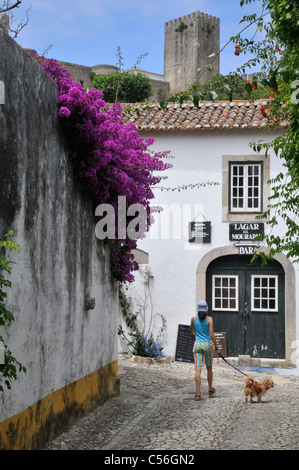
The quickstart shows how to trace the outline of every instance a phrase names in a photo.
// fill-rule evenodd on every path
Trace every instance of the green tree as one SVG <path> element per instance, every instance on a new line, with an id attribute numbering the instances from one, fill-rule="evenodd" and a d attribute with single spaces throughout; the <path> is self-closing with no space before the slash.
<path id="1" fill-rule="evenodd" d="M 102 91 L 104 100 L 109 103 L 118 101 L 122 102 L 131 103 L 142 102 L 148 99 L 152 93 L 152 88 L 149 77 L 140 72 L 129 71 L 127 72 L 114 72 L 107 74 L 93 76 L 91 87 Z"/>
<path id="2" fill-rule="evenodd" d="M 251 15 L 244 16 L 240 23 L 246 23 L 242 30 L 225 44 L 220 51 L 215 51 L 210 57 L 210 61 L 204 70 L 199 70 L 199 77 L 207 70 L 213 70 L 213 62 L 223 49 L 234 43 L 235 47 L 235 55 L 242 56 L 250 52 L 253 56 L 235 71 L 224 77 L 215 77 L 213 81 L 206 84 L 200 89 L 197 85 L 198 81 L 190 86 L 189 90 L 172 96 L 171 100 L 181 103 L 188 99 L 196 105 L 207 96 L 212 100 L 217 99 L 223 93 L 228 93 L 229 99 L 233 99 L 240 84 L 240 76 L 258 67 L 258 71 L 254 71 L 252 81 L 243 81 L 243 87 L 250 99 L 262 98 L 267 97 L 268 101 L 266 105 L 261 106 L 262 113 L 268 120 L 268 126 L 263 135 L 269 134 L 274 127 L 284 129 L 283 133 L 268 143 L 262 140 L 251 144 L 256 153 L 262 151 L 267 154 L 272 148 L 278 158 L 282 158 L 285 171 L 280 172 L 276 177 L 271 180 L 272 190 L 267 211 L 260 218 L 265 219 L 269 230 L 265 236 L 265 241 L 270 249 L 270 254 L 266 256 L 263 252 L 259 253 L 264 262 L 273 257 L 275 253 L 283 252 L 295 262 L 299 262 L 299 75 L 299 7 L 298 0 L 258 0 L 262 10 Z M 256 30 L 252 37 L 248 38 L 241 35 L 252 25 L 256 25 Z M 275 229 L 282 220 L 285 224 L 285 229 L 282 235 L 277 234 Z M 240 6 L 255 2 L 255 0 L 240 0 Z M 263 33 L 263 40 L 256 41 L 257 33 Z M 163 109 L 167 106 L 167 101 L 159 103 Z"/>
<path id="3" fill-rule="evenodd" d="M 186 100 L 191 100 L 196 106 L 200 101 L 209 100 L 213 101 L 218 100 L 248 100 L 248 95 L 246 91 L 246 85 L 249 81 L 239 71 L 237 72 L 232 72 L 226 75 L 218 74 L 214 75 L 211 80 L 204 83 L 197 82 L 192 84 L 185 92 L 181 92 L 170 94 L 169 101 L 178 102 L 183 102 Z M 259 90 L 255 89 L 253 92 L 255 99 L 266 98 L 267 96 L 265 90 Z"/>
<path id="4" fill-rule="evenodd" d="M 11 262 L 1 256 L 0 257 L 0 327 L 4 327 L 8 322 L 12 322 L 14 319 L 12 312 L 8 310 L 6 304 L 5 304 L 7 296 L 6 289 L 12 286 L 11 282 L 6 275 L 11 273 Z M 3 338 L 0 334 L 0 340 L 3 344 L 5 349 L 5 360 L 4 364 L 0 364 L 0 392 L 4 392 L 3 382 L 7 388 L 10 389 L 12 380 L 16 380 L 18 377 L 18 372 L 26 372 L 25 367 L 15 359 L 5 343 Z M 12 251 L 17 251 L 20 249 L 19 245 L 12 241 L 12 238 L 15 232 L 11 231 L 5 236 L 5 241 L 0 241 L 0 249 L 1 251 L 6 248 Z"/>
<path id="5" fill-rule="evenodd" d="M 280 128 L 282 123 L 287 124 L 283 133 L 268 144 L 262 140 L 252 144 L 253 149 L 258 152 L 263 151 L 267 153 L 272 148 L 276 155 L 283 160 L 284 170 L 271 180 L 272 188 L 268 209 L 260 218 L 268 218 L 267 223 L 269 231 L 265 238 L 270 250 L 270 257 L 279 252 L 283 252 L 295 262 L 299 262 L 299 5 L 297 0 L 262 0 L 262 10 L 260 14 L 255 16 L 259 30 L 264 32 L 264 39 L 250 46 L 250 51 L 256 55 L 244 65 L 249 68 L 260 64 L 260 69 L 252 83 L 246 85 L 247 92 L 251 95 L 252 85 L 267 92 L 268 98 L 267 104 L 262 107 L 262 112 L 268 120 L 267 134 L 274 128 Z M 285 229 L 283 235 L 277 234 L 275 229 L 282 220 L 285 224 Z M 233 40 L 240 45 L 249 41 L 245 38 L 238 36 Z M 256 0 L 241 0 L 241 6 Z M 247 22 L 253 20 L 252 16 L 242 18 Z M 265 262 L 268 258 L 261 252 Z M 244 53 L 248 50 L 245 46 Z"/>

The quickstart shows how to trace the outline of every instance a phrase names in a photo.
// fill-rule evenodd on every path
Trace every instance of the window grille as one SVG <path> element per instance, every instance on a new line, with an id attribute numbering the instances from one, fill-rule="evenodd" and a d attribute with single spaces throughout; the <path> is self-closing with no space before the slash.
<path id="1" fill-rule="evenodd" d="M 239 306 L 238 303 L 238 276 L 225 276 L 213 275 L 213 298 L 212 300 L 213 310 L 224 311 L 238 311 Z"/>
<path id="2" fill-rule="evenodd" d="M 263 311 L 274 312 L 278 311 L 278 275 L 266 276 L 267 275 L 259 276 L 255 275 L 251 277 L 251 307 L 252 311 Z"/>
<path id="3" fill-rule="evenodd" d="M 261 212 L 262 204 L 262 163 L 252 163 L 248 164 L 232 163 L 230 166 L 230 212 Z"/>

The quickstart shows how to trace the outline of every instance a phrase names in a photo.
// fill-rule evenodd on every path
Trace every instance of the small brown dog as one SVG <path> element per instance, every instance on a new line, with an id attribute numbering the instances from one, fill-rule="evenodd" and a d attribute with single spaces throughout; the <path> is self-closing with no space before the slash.
<path id="1" fill-rule="evenodd" d="M 245 401 L 247 404 L 248 395 L 250 395 L 250 399 L 251 403 L 253 402 L 252 398 L 256 395 L 258 399 L 258 403 L 261 403 L 261 399 L 268 389 L 274 387 L 274 382 L 270 379 L 265 379 L 262 384 L 258 383 L 251 378 L 249 377 L 245 379 L 245 381 L 246 385 L 244 391 L 245 397 Z"/>

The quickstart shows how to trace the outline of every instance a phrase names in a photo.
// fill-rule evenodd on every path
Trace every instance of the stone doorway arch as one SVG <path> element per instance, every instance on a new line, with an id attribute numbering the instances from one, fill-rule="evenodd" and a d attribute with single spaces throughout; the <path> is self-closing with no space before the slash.
<path id="1" fill-rule="evenodd" d="M 284 270 L 285 276 L 285 361 L 292 363 L 291 357 L 294 350 L 294 346 L 296 342 L 296 300 L 295 277 L 295 270 L 290 260 L 284 254 L 278 254 L 273 258 L 280 263 Z M 209 250 L 199 261 L 196 272 L 196 302 L 206 299 L 206 272 L 210 263 L 217 258 L 229 255 L 237 255 L 239 250 L 233 245 L 225 245 Z M 265 247 L 265 254 L 269 250 Z"/>

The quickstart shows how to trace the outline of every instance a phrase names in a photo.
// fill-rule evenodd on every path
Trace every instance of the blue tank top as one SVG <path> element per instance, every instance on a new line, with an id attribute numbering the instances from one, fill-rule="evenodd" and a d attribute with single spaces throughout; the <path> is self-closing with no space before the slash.
<path id="1" fill-rule="evenodd" d="M 194 329 L 196 333 L 196 336 L 195 340 L 201 342 L 210 342 L 211 338 L 209 329 L 209 325 L 206 319 L 206 317 L 203 321 L 198 319 L 200 318 L 196 317 L 193 324 L 194 325 Z"/>

